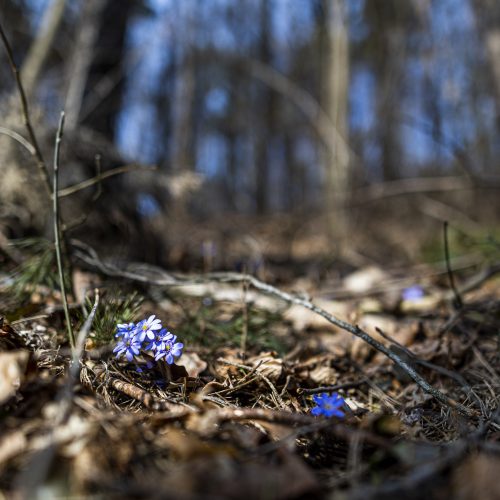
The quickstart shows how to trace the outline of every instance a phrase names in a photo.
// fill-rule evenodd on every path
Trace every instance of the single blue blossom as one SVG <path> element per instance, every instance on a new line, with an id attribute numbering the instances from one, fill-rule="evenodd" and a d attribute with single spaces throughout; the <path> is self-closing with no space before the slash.
<path id="1" fill-rule="evenodd" d="M 152 315 L 146 320 L 144 320 L 138 323 L 137 328 L 137 335 L 141 343 L 146 337 L 150 340 L 154 340 L 156 335 L 156 331 L 162 329 L 161 321 L 154 316 L 156 315 Z"/>
<path id="2" fill-rule="evenodd" d="M 162 341 L 161 345 L 157 346 L 157 350 L 155 356 L 155 360 L 158 361 L 164 357 L 167 364 L 174 364 L 174 358 L 181 356 L 183 347 L 184 347 L 182 343 L 176 342 L 177 336 L 170 334 L 172 336 L 166 340 Z"/>
<path id="3" fill-rule="evenodd" d="M 417 301 L 423 298 L 424 296 L 424 291 L 422 287 L 418 285 L 413 285 L 403 290 L 402 295 L 403 300 L 408 301 Z"/>
<path id="4" fill-rule="evenodd" d="M 166 346 L 171 340 L 174 336 L 166 329 L 164 328 L 159 331 L 155 337 L 148 345 L 145 349 L 159 352 L 165 350 Z"/>
<path id="5" fill-rule="evenodd" d="M 116 356 L 118 358 L 125 355 L 126 359 L 130 362 L 134 359 L 134 357 L 139 355 L 142 344 L 142 340 L 141 342 L 136 335 L 132 334 L 133 335 L 124 335 L 117 345 L 114 349 L 113 352 L 117 353 Z"/>
<path id="6" fill-rule="evenodd" d="M 136 327 L 135 323 L 129 322 L 131 323 L 117 324 L 117 331 L 115 335 L 116 338 L 133 335 L 132 334 Z"/>
<path id="7" fill-rule="evenodd" d="M 311 412 L 313 415 L 318 416 L 322 415 L 328 417 L 336 416 L 337 417 L 342 418 L 346 415 L 339 409 L 344 405 L 344 399 L 337 394 L 339 393 L 334 393 L 330 396 L 329 394 L 325 393 L 313 395 L 313 399 L 317 406 L 312 409 Z"/>

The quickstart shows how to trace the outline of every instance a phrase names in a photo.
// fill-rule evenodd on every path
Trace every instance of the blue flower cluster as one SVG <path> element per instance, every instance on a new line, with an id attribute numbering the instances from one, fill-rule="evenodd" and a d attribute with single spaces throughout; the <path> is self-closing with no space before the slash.
<path id="1" fill-rule="evenodd" d="M 118 359 L 123 356 L 130 362 L 140 355 L 141 351 L 149 351 L 156 361 L 163 359 L 169 364 L 173 364 L 175 359 L 182 355 L 183 344 L 177 341 L 177 337 L 164 328 L 162 328 L 161 321 L 154 316 L 156 315 L 152 315 L 148 318 L 136 323 L 117 324 L 117 332 L 115 336 L 119 341 L 113 351 Z M 147 367 L 151 367 L 150 362 Z"/>
<path id="2" fill-rule="evenodd" d="M 314 407 L 311 412 L 313 415 L 318 416 L 322 415 L 328 417 L 336 416 L 335 417 L 343 418 L 345 415 L 340 409 L 344 404 L 344 399 L 337 394 L 339 393 L 333 393 L 331 396 L 327 393 L 313 395 L 313 399 L 317 406 Z"/>

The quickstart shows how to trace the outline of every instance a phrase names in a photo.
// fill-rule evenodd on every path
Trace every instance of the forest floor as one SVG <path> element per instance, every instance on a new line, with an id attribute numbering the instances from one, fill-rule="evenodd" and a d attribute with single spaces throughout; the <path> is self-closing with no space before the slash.
<path id="1" fill-rule="evenodd" d="M 436 264 L 386 266 L 350 261 L 340 270 L 327 258 L 311 257 L 311 237 L 306 235 L 284 256 L 244 244 L 255 249 L 238 263 L 238 244 L 224 255 L 233 255 L 232 268 L 246 270 L 258 279 L 243 274 L 211 272 L 213 253 L 207 251 L 198 265 L 208 273 L 177 274 L 152 266 L 111 262 L 81 243 L 72 243 L 74 294 L 69 297 L 72 324 L 83 345 L 71 353 L 49 245 L 16 249 L 23 262 L 15 268 L 6 256 L 2 265 L 0 355 L 0 498 L 257 498 L 261 499 L 322 498 L 357 499 L 423 498 L 500 499 L 500 412 L 500 288 L 496 261 L 475 255 L 450 258 L 457 290 L 453 290 L 444 257 Z M 147 370 L 148 352 L 131 362 L 114 354 L 116 323 L 137 322 L 154 314 L 184 345 L 183 353 L 172 366 L 160 361 Z M 339 395 L 343 401 L 336 416 L 314 415 L 318 394 Z M 362 335 L 347 331 L 341 319 Z"/>

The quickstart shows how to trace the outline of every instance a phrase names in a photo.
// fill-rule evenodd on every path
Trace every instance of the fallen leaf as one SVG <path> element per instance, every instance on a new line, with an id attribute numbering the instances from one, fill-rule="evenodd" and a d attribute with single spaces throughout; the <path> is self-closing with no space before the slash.
<path id="1" fill-rule="evenodd" d="M 25 350 L 16 350 L 18 351 L 0 352 L 0 404 L 2 404 L 12 397 L 19 388 L 24 380 L 29 357 L 29 352 Z"/>
<path id="2" fill-rule="evenodd" d="M 249 359 L 248 361 L 251 366 L 254 367 L 256 372 L 268 378 L 273 382 L 275 382 L 282 376 L 283 372 L 283 359 L 277 358 L 268 353 L 266 353 Z"/>
<path id="3" fill-rule="evenodd" d="M 206 362 L 200 358 L 198 354 L 194 352 L 184 352 L 181 359 L 182 364 L 185 368 L 189 376 L 195 378 L 199 376 L 208 366 Z"/>
<path id="4" fill-rule="evenodd" d="M 374 266 L 370 266 L 358 270 L 345 277 L 343 281 L 344 287 L 346 290 L 354 294 L 360 294 L 365 293 L 385 280 L 389 280 L 390 276 L 380 268 Z"/>
<path id="5" fill-rule="evenodd" d="M 484 454 L 478 454 L 470 457 L 455 470 L 452 477 L 453 492 L 450 496 L 457 500 L 496 500 L 500 498 L 500 483 L 498 480 L 498 475 L 500 468 L 500 458 Z"/>

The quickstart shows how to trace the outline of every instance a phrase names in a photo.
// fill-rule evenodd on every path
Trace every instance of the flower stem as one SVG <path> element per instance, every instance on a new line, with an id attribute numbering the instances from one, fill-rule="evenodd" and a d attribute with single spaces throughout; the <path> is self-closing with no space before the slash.
<path id="1" fill-rule="evenodd" d="M 75 350 L 75 341 L 70 319 L 69 310 L 67 300 L 61 252 L 60 229 L 58 193 L 59 155 L 60 157 L 60 146 L 63 134 L 64 122 L 65 114 L 62 110 L 60 117 L 55 143 L 54 160 L 53 197 L 54 238 L 59 279 L 64 312 L 67 328 L 68 336 L 72 350 Z"/>

